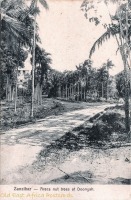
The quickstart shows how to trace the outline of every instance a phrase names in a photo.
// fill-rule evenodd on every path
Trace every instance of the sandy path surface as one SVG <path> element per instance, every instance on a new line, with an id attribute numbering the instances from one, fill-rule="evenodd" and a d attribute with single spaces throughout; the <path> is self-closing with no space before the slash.
<path id="1" fill-rule="evenodd" d="M 21 127 L 22 128 L 15 129 L 5 132 L 5 134 L 1 135 L 1 180 L 2 184 L 29 183 L 43 184 L 45 182 L 49 182 L 50 180 L 63 176 L 62 171 L 60 174 L 60 170 L 52 169 L 52 171 L 48 168 L 43 175 L 35 169 L 35 172 L 32 171 L 32 163 L 36 160 L 38 153 L 54 140 L 62 136 L 66 132 L 75 127 L 83 123 L 88 117 L 100 112 L 110 105 L 103 105 L 101 106 L 96 106 L 92 108 L 87 108 L 80 110 L 69 112 L 62 115 L 56 116 L 51 116 L 46 118 L 40 122 Z M 68 165 L 73 163 L 69 161 L 69 162 L 66 161 L 64 169 L 66 169 Z M 73 172 L 79 170 L 75 166 L 75 168 Z M 52 173 L 56 174 L 52 177 L 49 177 Z M 32 177 L 31 174 L 33 173 L 35 174 Z M 37 178 L 33 180 L 36 176 Z M 77 159 L 75 158 L 70 160 Z M 80 165 L 78 164 L 74 166 Z M 49 173 L 49 169 L 51 173 Z M 69 171 L 70 173 L 73 171 Z M 73 162 L 74 165 L 74 160 Z"/>

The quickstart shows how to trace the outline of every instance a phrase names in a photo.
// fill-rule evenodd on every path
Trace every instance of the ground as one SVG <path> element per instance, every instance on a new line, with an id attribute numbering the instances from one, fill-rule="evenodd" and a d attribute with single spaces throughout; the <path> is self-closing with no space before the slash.
<path id="1" fill-rule="evenodd" d="M 125 144 L 125 146 L 119 147 L 121 146 L 103 148 L 99 148 L 96 146 L 90 146 L 88 145 L 78 150 L 68 148 L 63 146 L 62 148 L 58 149 L 52 148 L 54 144 L 59 143 L 62 137 L 68 136 L 68 133 L 73 133 L 73 138 L 76 134 L 75 127 L 82 127 L 82 124 L 90 118 L 93 119 L 92 117 L 98 113 L 102 112 L 106 108 L 115 105 L 104 104 L 106 105 L 99 105 L 97 104 L 93 107 L 87 104 L 85 108 L 74 111 L 69 111 L 59 115 L 52 115 L 34 123 L 3 132 L 1 136 L 1 184 L 32 184 L 76 183 L 103 183 L 101 184 L 118 183 L 129 184 L 130 178 L 130 144 Z M 68 103 L 68 107 L 72 107 L 73 104 Z"/>
<path id="2" fill-rule="evenodd" d="M 59 115 L 65 112 L 70 111 L 81 109 L 82 109 L 88 106 L 90 107 L 93 105 L 94 105 L 93 103 L 79 102 L 75 102 L 61 101 L 57 99 L 49 98 L 44 98 L 42 103 L 43 104 L 39 105 L 35 103 L 34 106 L 34 117 L 32 118 L 30 117 L 31 103 L 26 102 L 25 100 L 21 103 L 22 102 L 18 100 L 17 105 L 17 109 L 15 113 L 14 110 L 14 102 L 11 102 L 1 101 L 1 116 L 0 121 L 1 123 L 0 130 L 7 130 L 18 127 L 22 125 L 28 124 L 34 122 L 39 119 L 42 119 L 51 115 Z M 94 103 L 96 104 L 95 105 L 99 105 L 100 103 Z M 106 104 L 104 103 L 102 103 L 102 104 Z"/>

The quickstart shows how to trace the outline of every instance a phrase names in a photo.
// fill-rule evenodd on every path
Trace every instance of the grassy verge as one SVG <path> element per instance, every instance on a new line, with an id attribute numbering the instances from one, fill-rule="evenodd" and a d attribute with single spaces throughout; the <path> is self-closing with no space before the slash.
<path id="1" fill-rule="evenodd" d="M 50 153 L 53 152 L 51 151 L 56 152 L 65 150 L 69 152 L 79 151 L 80 150 L 88 147 L 97 148 L 101 148 L 105 149 L 110 148 L 117 147 L 121 146 L 125 144 L 126 146 L 128 139 L 128 134 L 126 133 L 125 126 L 124 111 L 123 107 L 113 107 L 115 108 L 110 108 L 105 110 L 105 111 L 98 114 L 97 114 L 85 122 L 84 124 L 74 128 L 72 131 L 68 132 L 60 138 L 56 140 L 40 153 L 40 157 L 50 157 Z"/>
<path id="2" fill-rule="evenodd" d="M 33 164 L 34 168 L 41 171 L 53 168 L 55 172 L 59 176 L 52 177 L 46 184 L 68 184 L 83 183 L 87 184 L 91 183 L 98 184 L 130 184 L 130 177 L 128 171 L 129 166 L 130 162 L 130 148 L 131 144 L 127 142 L 128 140 L 128 136 L 125 130 L 124 109 L 125 108 L 116 106 L 117 107 L 107 109 L 103 112 L 99 113 L 92 117 L 80 126 L 74 128 L 72 131 L 68 132 L 58 139 L 53 142 L 40 152 L 36 160 Z"/>
<path id="3" fill-rule="evenodd" d="M 35 123 L 37 120 L 42 119 L 48 116 L 55 115 L 59 115 L 63 113 L 68 111 L 72 111 L 78 109 L 82 109 L 88 106 L 92 106 L 93 105 L 92 103 L 78 102 L 70 102 L 62 101 L 55 99 L 48 98 L 44 98 L 42 104 L 43 105 L 38 105 L 34 104 L 34 117 L 32 118 L 30 117 L 30 113 L 31 107 L 30 103 L 25 103 L 27 102 L 21 103 L 18 102 L 17 107 L 17 111 L 15 114 L 14 109 L 14 103 L 10 102 L 5 102 L 5 104 L 1 106 L 1 111 L 2 109 L 1 116 L 1 124 L 0 129 L 3 130 L 7 130 L 11 128 L 13 128 L 29 123 Z M 96 105 L 100 105 L 100 103 L 96 103 Z"/>

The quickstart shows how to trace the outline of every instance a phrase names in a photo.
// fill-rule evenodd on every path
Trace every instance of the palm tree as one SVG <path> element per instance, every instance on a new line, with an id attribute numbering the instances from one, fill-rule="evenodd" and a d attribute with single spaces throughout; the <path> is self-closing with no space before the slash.
<path id="1" fill-rule="evenodd" d="M 26 48 L 31 47 L 31 41 L 33 34 L 32 35 L 33 25 L 33 21 L 29 15 L 29 11 L 32 16 L 34 13 L 34 9 L 30 8 L 32 7 L 27 7 L 24 0 L 17 0 L 19 1 L 12 0 L 6 1 L 8 0 L 1 0 L 1 4 L 2 22 L 2 32 L 6 35 L 7 45 L 9 49 L 12 49 L 12 52 L 15 52 L 17 62 L 16 65 L 16 69 L 15 92 L 15 111 L 16 113 L 17 99 L 17 76 L 19 64 L 21 63 L 20 52 L 22 46 L 24 46 Z M 7 89 L 8 87 L 8 82 L 9 84 L 8 77 L 8 73 L 7 76 Z"/>
<path id="2" fill-rule="evenodd" d="M 120 6 L 120 1 L 118 0 L 110 0 L 108 1 L 117 2 L 118 4 L 118 9 L 115 15 L 113 16 L 109 13 L 111 19 L 111 23 L 107 28 L 106 32 L 100 37 L 96 40 L 92 47 L 90 51 L 90 59 L 97 46 L 99 47 L 101 45 L 112 36 L 114 36 L 116 39 L 118 46 L 118 50 L 119 48 L 122 59 L 124 68 L 125 88 L 125 121 L 126 131 L 128 132 L 130 131 L 130 127 L 129 100 L 129 89 L 130 91 L 129 84 L 129 79 L 128 75 L 130 72 L 130 60 L 129 53 L 131 49 L 130 43 L 131 41 L 131 21 L 130 23 L 131 15 L 131 0 L 129 0 L 125 3 L 122 3 Z M 108 6 L 107 2 L 106 5 Z"/>
<path id="3" fill-rule="evenodd" d="M 2 39 L 5 34 L 6 36 L 6 40 L 4 40 L 4 42 L 7 41 L 6 44 L 7 48 L 10 49 L 15 50 L 11 48 L 14 47 L 14 38 L 17 37 L 17 38 L 20 37 L 20 33 L 26 34 L 25 33 L 25 29 L 24 24 L 16 19 L 17 13 L 16 15 L 16 10 L 12 8 L 15 7 L 16 9 L 16 5 L 18 5 L 15 1 L 11 0 L 7 1 L 8 0 L 0 0 L 0 45 L 2 40 Z M 10 59 L 10 63 L 12 62 L 13 65 L 12 66 L 9 64 L 9 60 L 7 60 L 6 64 L 7 68 L 14 66 L 15 66 L 15 64 L 12 59 Z M 9 79 L 8 72 L 7 74 L 7 86 L 6 88 L 8 88 Z M 22 1 L 19 2 L 21 8 Z M 9 70 L 10 69 L 6 70 L 9 72 L 10 71 L 11 73 L 11 69 Z M 9 90 L 7 89 L 6 89 L 6 91 Z M 0 74 L 2 74 L 1 72 Z M 5 93 L 7 94 L 7 92 Z"/>
<path id="4" fill-rule="evenodd" d="M 35 56 L 35 78 L 36 82 L 35 80 L 36 85 L 35 83 L 36 89 L 36 96 L 35 94 L 37 101 L 38 99 L 38 103 L 40 102 L 41 104 L 42 100 L 42 85 L 45 78 L 47 81 L 47 73 L 50 68 L 49 63 L 50 65 L 52 61 L 50 57 L 49 58 L 50 54 L 51 53 L 47 53 L 44 49 L 41 49 L 36 43 Z"/>
<path id="5" fill-rule="evenodd" d="M 22 34 L 27 35 L 28 33 L 28 32 L 23 22 L 17 19 L 20 17 L 20 13 L 22 10 L 25 11 L 24 2 L 23 0 L 15 1 L 17 0 L 0 0 L 0 11 L 1 27 L 3 22 L 4 27 L 5 25 L 6 27 L 6 33 L 10 32 L 9 33 L 15 37 L 17 37 L 17 38 L 22 36 Z M 8 32 L 7 31 L 8 29 Z"/>
<path id="6" fill-rule="evenodd" d="M 34 31 L 33 46 L 33 53 L 32 58 L 33 56 L 32 69 L 32 94 L 31 109 L 31 117 L 33 117 L 34 103 L 34 77 L 35 63 L 35 55 L 36 41 L 36 16 L 37 16 L 35 13 L 34 18 Z M 37 6 L 37 2 L 39 1 L 45 9 L 48 9 L 48 5 L 46 1 L 44 0 L 34 0 L 31 2 L 33 2 L 35 9 Z"/>
<path id="7" fill-rule="evenodd" d="M 84 88 L 84 99 L 86 99 L 87 88 L 88 89 L 90 89 L 90 83 L 91 85 L 90 81 L 92 68 L 92 61 L 89 59 L 88 59 L 83 62 L 85 63 L 83 63 L 78 66 L 76 66 L 79 76 L 79 82 L 81 86 L 81 98 L 83 97 L 82 86 L 83 84 Z"/>
<path id="8" fill-rule="evenodd" d="M 105 64 L 107 72 L 107 83 L 106 84 L 107 86 L 106 91 L 107 89 L 106 94 L 107 92 L 106 98 L 108 101 L 108 88 L 109 74 L 109 69 L 111 69 L 114 65 L 111 60 L 110 61 L 109 58 Z"/>

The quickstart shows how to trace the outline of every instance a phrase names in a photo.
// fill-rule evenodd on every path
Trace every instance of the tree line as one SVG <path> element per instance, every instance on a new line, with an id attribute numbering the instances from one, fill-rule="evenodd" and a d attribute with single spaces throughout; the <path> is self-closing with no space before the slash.
<path id="1" fill-rule="evenodd" d="M 115 83 L 115 79 L 111 76 L 109 74 L 109 70 L 113 65 L 112 61 L 108 60 L 99 68 L 98 69 L 93 67 L 92 66 L 92 62 L 89 58 L 82 63 L 77 66 L 76 65 L 76 70 L 72 71 L 65 71 L 62 73 L 57 73 L 55 76 L 55 80 L 53 85 L 50 91 L 49 96 L 56 96 L 62 98 L 79 101 L 86 101 L 90 99 L 98 100 L 98 99 L 102 98 L 107 99 L 112 98 L 116 98 L 117 96 L 117 92 Z"/>
<path id="2" fill-rule="evenodd" d="M 116 0 L 105 0 L 107 1 L 100 0 L 96 3 L 104 2 L 109 12 L 108 6 L 110 2 L 116 3 L 118 7 L 116 14 L 112 16 L 109 11 L 110 20 L 111 20 L 110 24 L 105 24 L 105 33 L 95 41 L 90 51 L 89 58 L 82 63 L 76 66 L 76 70 L 72 71 L 59 72 L 51 68 L 51 55 L 42 48 L 40 46 L 41 41 L 38 33 L 39 28 L 36 20 L 37 16 L 40 12 L 38 5 L 39 1 L 45 9 L 48 9 L 48 3 L 44 0 L 31 0 L 29 7 L 24 0 L 0 0 L 0 66 L 1 64 L 0 73 L 0 85 L 1 87 L 0 98 L 6 97 L 7 100 L 13 100 L 14 97 L 15 112 L 17 111 L 18 81 L 18 69 L 24 67 L 28 55 L 31 54 L 31 61 L 32 67 L 31 76 L 31 82 L 28 86 L 28 94 L 31 94 L 31 116 L 33 117 L 34 102 L 37 101 L 38 105 L 42 103 L 42 94 L 48 94 L 49 97 L 58 97 L 68 99 L 73 98 L 78 101 L 82 100 L 86 100 L 89 96 L 93 98 L 104 98 L 108 99 L 112 94 L 111 92 L 113 88 L 117 88 L 117 94 L 125 99 L 125 118 L 126 128 L 129 133 L 130 128 L 129 113 L 130 80 L 131 81 L 130 73 L 131 59 L 130 54 L 131 42 L 131 0 L 121 2 Z M 123 73 L 116 78 L 116 87 L 114 85 L 113 79 L 109 74 L 109 69 L 114 66 L 111 60 L 106 61 L 99 69 L 93 68 L 91 58 L 97 46 L 100 47 L 105 41 L 110 39 L 111 36 L 115 37 L 123 63 L 124 69 Z M 81 8 L 86 18 L 91 22 L 95 22 L 95 26 L 100 24 L 100 16 L 95 16 L 91 17 L 89 13 L 91 9 L 96 9 L 93 1 L 84 0 Z M 115 90 L 113 95 L 114 97 L 116 92 Z"/>

